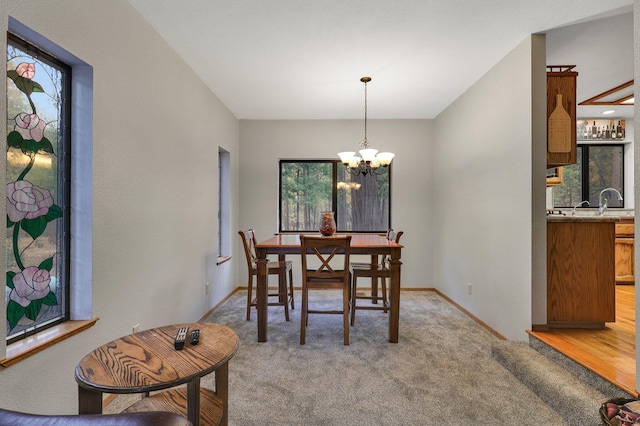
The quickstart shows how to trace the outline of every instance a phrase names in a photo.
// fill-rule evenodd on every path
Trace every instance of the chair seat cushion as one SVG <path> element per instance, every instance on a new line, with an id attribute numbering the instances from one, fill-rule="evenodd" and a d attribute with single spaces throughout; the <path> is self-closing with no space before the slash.
<path id="1" fill-rule="evenodd" d="M 30 425 L 31 426 L 86 426 L 90 425 L 119 426 L 181 426 L 192 425 L 188 420 L 174 413 L 155 411 L 157 412 L 132 413 L 105 415 L 42 415 L 30 414 L 0 409 L 0 426 Z"/>

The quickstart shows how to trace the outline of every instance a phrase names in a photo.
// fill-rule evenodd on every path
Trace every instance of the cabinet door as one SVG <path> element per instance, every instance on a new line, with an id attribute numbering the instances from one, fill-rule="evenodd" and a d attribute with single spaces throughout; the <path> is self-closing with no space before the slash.
<path id="1" fill-rule="evenodd" d="M 547 322 L 550 327 L 575 328 L 604 328 L 604 323 L 615 321 L 615 228 L 613 222 L 547 222 Z"/>
<path id="2" fill-rule="evenodd" d="M 615 256 L 616 262 L 615 266 L 616 280 L 616 284 L 634 284 L 634 238 L 616 238 L 615 243 Z"/>
<path id="3" fill-rule="evenodd" d="M 567 152 L 551 152 L 547 144 L 547 168 L 552 168 L 576 163 L 577 147 L 576 108 L 576 82 L 577 72 L 569 71 L 560 71 L 558 72 L 547 72 L 547 127 L 550 118 L 556 107 L 556 97 L 558 94 L 562 95 L 562 107 L 569 115 L 571 123 L 570 150 Z M 547 66 L 552 69 L 558 67 Z"/>

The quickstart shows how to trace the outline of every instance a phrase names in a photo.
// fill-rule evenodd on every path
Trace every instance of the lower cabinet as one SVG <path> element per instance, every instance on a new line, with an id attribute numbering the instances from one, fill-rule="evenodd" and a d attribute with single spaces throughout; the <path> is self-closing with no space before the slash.
<path id="1" fill-rule="evenodd" d="M 615 252 L 615 278 L 616 284 L 634 284 L 634 219 L 623 217 L 619 223 L 616 223 Z"/>
<path id="2" fill-rule="evenodd" d="M 615 322 L 615 224 L 618 219 L 600 218 L 577 218 L 565 217 L 557 218 L 547 217 L 547 325 L 551 328 L 584 328 L 601 329 L 605 327 L 605 322 Z"/>

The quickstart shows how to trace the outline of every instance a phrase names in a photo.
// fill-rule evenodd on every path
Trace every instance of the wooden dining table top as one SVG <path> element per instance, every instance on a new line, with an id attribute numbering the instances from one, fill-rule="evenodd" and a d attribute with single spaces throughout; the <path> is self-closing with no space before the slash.
<path id="1" fill-rule="evenodd" d="M 390 253 L 392 249 L 402 249 L 402 245 L 386 238 L 383 234 L 348 234 L 352 236 L 351 243 L 351 254 L 369 254 L 373 249 L 380 254 L 388 252 Z M 300 234 L 277 234 L 255 245 L 255 249 L 266 249 L 271 253 L 281 253 L 294 254 L 299 252 L 300 248 Z M 318 234 L 302 234 L 307 235 L 320 236 L 319 232 Z M 335 236 L 347 235 L 345 234 L 335 234 Z M 328 239 L 333 237 L 324 237 Z"/>

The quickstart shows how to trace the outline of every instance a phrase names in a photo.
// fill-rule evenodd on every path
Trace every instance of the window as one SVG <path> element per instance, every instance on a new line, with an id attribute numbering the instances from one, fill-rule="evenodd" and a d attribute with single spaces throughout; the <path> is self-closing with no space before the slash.
<path id="1" fill-rule="evenodd" d="M 390 183 L 391 166 L 383 169 L 380 175 L 363 175 L 353 176 L 346 172 L 345 168 L 339 160 L 280 160 L 279 215 L 279 232 L 318 232 L 320 225 L 322 211 L 334 211 L 338 232 L 386 232 L 390 227 L 390 202 L 391 198 Z"/>
<path id="2" fill-rule="evenodd" d="M 7 56 L 7 113 L 6 194 L 7 198 L 6 333 L 7 344 L 13 342 L 42 329 L 69 319 L 70 235 L 70 216 L 71 137 L 69 133 L 71 113 L 71 68 L 39 48 L 8 33 Z"/>
<path id="3" fill-rule="evenodd" d="M 230 235 L 230 218 L 231 214 L 230 209 L 230 153 L 219 146 L 218 153 L 218 254 L 219 262 L 224 258 L 228 258 L 230 255 L 231 240 Z"/>
<path id="4" fill-rule="evenodd" d="M 577 146 L 577 160 L 576 164 L 563 167 L 563 182 L 561 186 L 554 187 L 553 192 L 554 207 L 559 208 L 576 206 L 584 200 L 589 201 L 589 206 L 582 207 L 598 207 L 600 192 L 607 188 L 614 188 L 624 195 L 624 144 L 585 144 Z M 607 201 L 607 208 L 624 208 L 624 202 L 620 200 L 610 191 L 603 194 Z"/>

